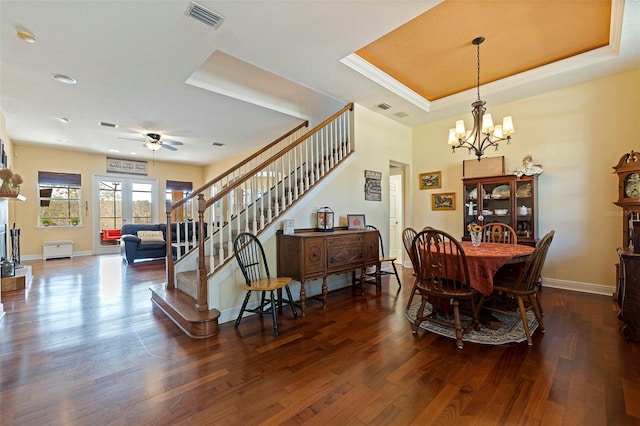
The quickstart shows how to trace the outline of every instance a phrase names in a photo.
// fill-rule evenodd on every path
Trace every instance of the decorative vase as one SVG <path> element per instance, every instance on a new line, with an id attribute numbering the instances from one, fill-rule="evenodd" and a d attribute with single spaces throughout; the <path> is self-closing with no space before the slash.
<path id="1" fill-rule="evenodd" d="M 482 234 L 481 232 L 471 231 L 470 234 L 472 245 L 478 247 L 476 246 L 480 246 L 482 238 Z"/>

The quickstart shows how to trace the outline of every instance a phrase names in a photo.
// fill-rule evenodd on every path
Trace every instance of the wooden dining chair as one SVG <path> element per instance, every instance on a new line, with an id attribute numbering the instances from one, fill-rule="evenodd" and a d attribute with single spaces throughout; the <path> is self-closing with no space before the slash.
<path id="1" fill-rule="evenodd" d="M 422 301 L 413 324 L 413 333 L 417 334 L 420 324 L 424 321 L 428 321 L 455 329 L 457 347 L 463 349 L 462 339 L 464 334 L 479 327 L 478 311 L 484 296 L 470 286 L 470 278 L 467 260 L 464 250 L 458 241 L 449 234 L 443 231 L 434 229 L 429 229 L 420 232 L 415 236 L 412 245 L 412 255 L 416 261 L 416 268 L 418 276 L 416 289 L 422 296 Z M 460 301 L 468 302 L 471 318 L 471 322 L 463 327 L 460 315 Z M 425 315 L 424 310 L 428 301 L 432 306 L 432 313 Z M 450 318 L 453 310 L 453 319 Z"/>
<path id="2" fill-rule="evenodd" d="M 482 241 L 485 242 L 498 243 L 513 244 L 517 244 L 517 238 L 516 231 L 509 225 L 505 223 L 497 222 L 492 223 L 487 223 L 482 226 Z"/>
<path id="3" fill-rule="evenodd" d="M 403 235 L 403 244 L 411 263 L 413 271 L 414 278 L 414 282 L 410 296 L 407 305 L 407 310 L 411 305 L 414 297 L 417 293 L 417 272 L 416 263 L 413 258 L 412 253 L 412 243 L 414 238 L 417 234 L 417 231 L 413 227 L 408 227 L 403 230 L 402 237 Z"/>
<path id="4" fill-rule="evenodd" d="M 494 276 L 494 291 L 489 302 L 485 305 L 485 309 L 521 318 L 528 344 L 532 346 L 532 339 L 526 315 L 527 311 L 532 309 L 539 324 L 540 331 L 544 333 L 544 327 L 541 306 L 537 295 L 538 291 L 538 284 L 547 254 L 555 233 L 553 230 L 548 233 L 538 242 L 534 251 L 527 261 L 521 272 L 516 275 L 510 274 L 498 275 Z M 514 300 L 517 302 L 518 310 L 509 309 L 509 302 Z"/>
<path id="5" fill-rule="evenodd" d="M 395 275 L 399 288 L 402 287 L 400 278 L 396 267 L 395 262 L 397 258 L 395 257 L 385 255 L 382 237 L 379 231 L 375 226 L 371 225 L 366 225 L 367 229 L 376 231 L 378 234 L 379 245 L 380 251 L 380 256 L 377 264 L 375 273 L 368 273 L 364 269 L 362 274 L 369 277 L 373 277 L 385 275 Z M 393 270 L 388 270 L 382 269 L 382 264 L 389 263 Z"/>
<path id="6" fill-rule="evenodd" d="M 245 280 L 243 287 L 246 293 L 240 312 L 235 323 L 235 329 L 239 326 L 245 312 L 252 312 L 260 315 L 271 314 L 273 321 L 274 336 L 279 334 L 278 327 L 277 311 L 284 300 L 276 297 L 276 290 L 284 288 L 288 298 L 288 306 L 292 309 L 293 317 L 297 319 L 297 315 L 289 285 L 293 278 L 288 277 L 281 277 L 271 278 L 263 247 L 259 240 L 255 235 L 246 232 L 238 235 L 234 240 L 233 246 L 235 257 L 239 265 Z M 254 308 L 246 308 L 252 292 L 260 292 L 260 299 L 258 305 Z"/>

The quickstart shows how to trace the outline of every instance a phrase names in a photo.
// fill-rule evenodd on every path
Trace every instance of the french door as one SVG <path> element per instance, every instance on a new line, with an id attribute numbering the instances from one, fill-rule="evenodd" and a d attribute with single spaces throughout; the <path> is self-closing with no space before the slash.
<path id="1" fill-rule="evenodd" d="M 157 179 L 104 175 L 94 175 L 93 186 L 93 209 L 94 215 L 93 220 L 94 250 L 95 254 L 119 253 L 119 241 L 105 239 L 102 234 L 102 230 L 120 229 L 125 223 L 158 223 L 158 206 Z"/>

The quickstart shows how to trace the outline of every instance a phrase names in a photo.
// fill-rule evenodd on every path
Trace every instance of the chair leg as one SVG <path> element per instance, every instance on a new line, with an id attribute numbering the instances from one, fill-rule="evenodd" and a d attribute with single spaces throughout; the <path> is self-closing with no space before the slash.
<path id="1" fill-rule="evenodd" d="M 398 284 L 399 287 L 401 290 L 402 286 L 399 276 L 396 266 L 394 262 L 391 262 L 392 268 L 393 266 L 394 273 L 396 277 Z"/>
<path id="2" fill-rule="evenodd" d="M 292 294 L 288 285 L 286 285 L 285 288 L 288 297 L 289 303 L 289 305 L 292 310 L 294 319 L 297 319 L 297 313 L 293 300 Z"/>
<path id="3" fill-rule="evenodd" d="M 243 302 L 240 312 L 235 323 L 234 328 L 238 327 L 240 323 L 244 313 L 252 291 L 248 291 Z"/>
<path id="4" fill-rule="evenodd" d="M 412 303 L 413 299 L 417 292 L 418 279 L 416 278 L 414 281 L 413 287 L 407 304 L 406 309 L 409 309 Z"/>
<path id="5" fill-rule="evenodd" d="M 460 316 L 459 307 L 459 301 L 456 299 L 454 299 L 452 305 L 453 303 L 454 317 L 454 322 L 456 337 L 456 344 L 459 349 L 463 349 L 462 335 L 463 336 Z"/>
<path id="6" fill-rule="evenodd" d="M 274 336 L 277 336 L 279 334 L 278 330 L 277 315 L 277 311 L 276 300 L 273 289 L 270 293 L 271 304 L 272 316 L 273 322 Z"/>
<path id="7" fill-rule="evenodd" d="M 519 308 L 527 341 L 528 345 L 533 345 L 530 331 L 526 315 L 526 310 L 524 306 L 524 302 L 522 297 L 518 294 L 517 299 Z"/>
<path id="8" fill-rule="evenodd" d="M 544 333 L 545 331 L 543 322 L 543 318 L 541 305 L 539 300 L 536 294 L 532 294 L 534 295 L 529 296 L 529 302 L 532 306 L 534 311 L 534 313 L 539 324 L 539 328 L 540 332 Z"/>
<path id="9" fill-rule="evenodd" d="M 426 305 L 427 301 L 426 298 L 423 297 L 422 301 L 418 310 L 416 314 L 416 319 L 415 319 L 413 324 L 412 331 L 413 334 L 417 334 L 420 323 L 423 321 L 423 317 L 424 309 Z"/>

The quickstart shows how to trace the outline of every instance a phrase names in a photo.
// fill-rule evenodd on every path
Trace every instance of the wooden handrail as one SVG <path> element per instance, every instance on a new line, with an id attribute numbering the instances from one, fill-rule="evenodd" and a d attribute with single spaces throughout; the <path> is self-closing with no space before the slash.
<path id="1" fill-rule="evenodd" d="M 297 126 L 275 140 L 240 162 L 231 167 L 226 171 L 221 173 L 216 177 L 204 184 L 200 187 L 193 191 L 187 196 L 171 205 L 171 211 L 183 205 L 190 200 L 196 197 L 200 193 L 204 191 L 214 184 L 215 182 L 223 177 L 228 175 L 237 169 L 243 166 L 260 155 L 279 143 L 283 140 L 292 135 L 304 127 L 308 127 L 309 123 L 307 119 L 306 121 Z"/>
<path id="2" fill-rule="evenodd" d="M 300 144 L 305 141 L 324 128 L 328 124 L 347 111 L 352 111 L 354 104 L 350 103 L 339 111 L 318 125 L 313 129 L 276 153 L 262 163 L 250 170 L 238 181 L 234 182 L 237 186 L 249 179 L 255 174 L 265 168 L 265 164 L 269 164 L 276 159 L 281 157 L 285 154 L 293 149 Z M 215 195 L 206 202 L 206 207 L 208 208 L 234 189 L 234 187 L 229 186 Z"/>

